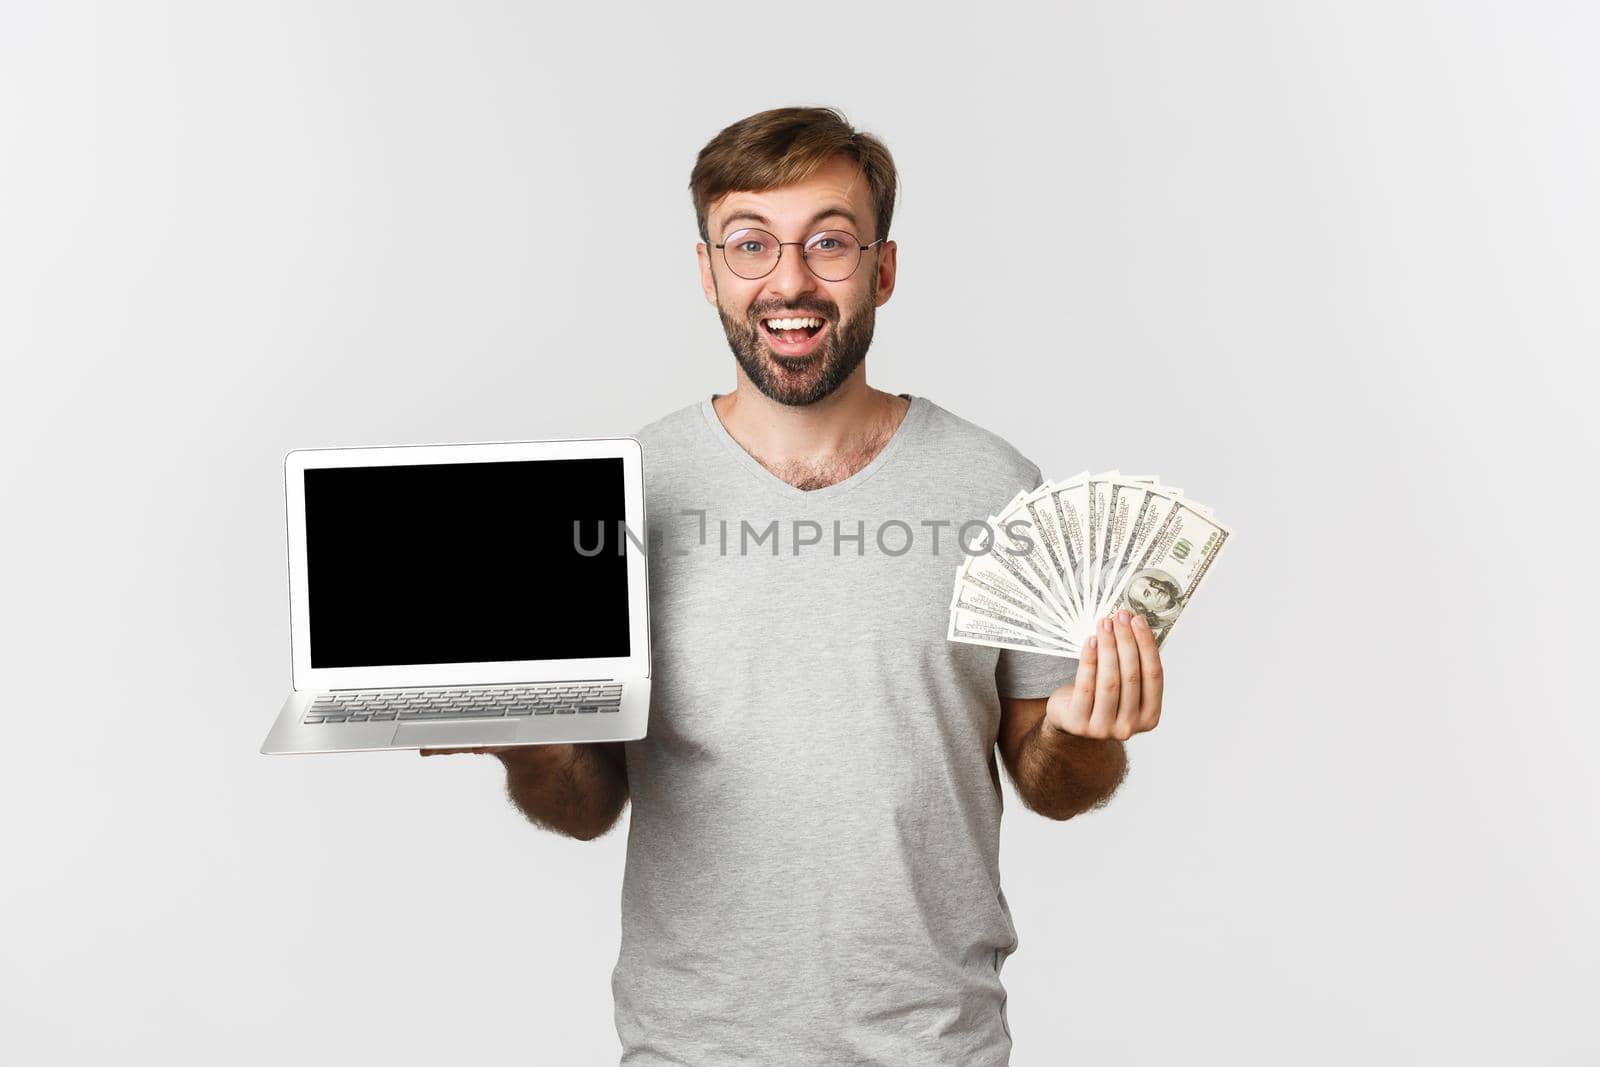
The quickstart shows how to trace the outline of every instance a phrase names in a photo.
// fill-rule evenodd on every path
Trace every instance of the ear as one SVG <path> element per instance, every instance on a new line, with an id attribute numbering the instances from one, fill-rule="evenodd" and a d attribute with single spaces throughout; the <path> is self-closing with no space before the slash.
<path id="1" fill-rule="evenodd" d="M 697 242 L 695 247 L 699 268 L 701 285 L 708 303 L 713 307 L 717 307 L 717 294 L 716 281 L 712 270 L 710 256 L 711 250 L 705 243 Z"/>
<path id="2" fill-rule="evenodd" d="M 885 241 L 877 255 L 877 268 L 875 306 L 881 306 L 887 302 L 895 288 L 897 263 L 897 244 L 893 241 Z"/>

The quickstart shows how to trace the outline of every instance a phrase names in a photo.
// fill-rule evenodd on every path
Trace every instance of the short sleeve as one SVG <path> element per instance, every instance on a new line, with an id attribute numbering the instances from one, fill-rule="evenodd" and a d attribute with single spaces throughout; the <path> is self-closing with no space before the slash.
<path id="1" fill-rule="evenodd" d="M 996 685 L 999 696 L 1013 698 L 1044 698 L 1061 686 L 1072 684 L 1076 677 L 1079 662 L 1076 658 L 1001 648 L 996 668 Z"/>

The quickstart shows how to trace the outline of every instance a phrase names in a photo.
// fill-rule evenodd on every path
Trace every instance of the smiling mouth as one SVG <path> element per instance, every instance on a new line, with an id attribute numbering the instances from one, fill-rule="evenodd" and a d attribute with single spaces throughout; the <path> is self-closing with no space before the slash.
<path id="1" fill-rule="evenodd" d="M 802 327 L 798 329 L 790 329 L 776 330 L 771 325 L 771 320 L 763 320 L 762 327 L 769 337 L 789 343 L 797 343 L 814 337 L 823 329 L 822 325 Z"/>
<path id="2" fill-rule="evenodd" d="M 794 358 L 803 358 L 811 355 L 820 349 L 822 336 L 829 328 L 829 321 L 818 316 L 799 316 L 816 320 L 820 324 L 813 326 L 801 326 L 791 329 L 773 329 L 770 324 L 773 319 L 763 319 L 760 324 L 761 331 L 767 339 L 768 346 L 775 355 Z M 794 321 L 790 319 L 778 321 Z"/>

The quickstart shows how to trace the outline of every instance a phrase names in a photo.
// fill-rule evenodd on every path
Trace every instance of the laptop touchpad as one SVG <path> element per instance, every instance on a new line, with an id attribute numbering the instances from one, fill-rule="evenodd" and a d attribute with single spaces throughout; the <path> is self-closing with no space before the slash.
<path id="1" fill-rule="evenodd" d="M 470 747 L 514 742 L 519 736 L 521 721 L 480 721 L 449 723 L 403 723 L 398 725 L 391 744 L 402 747 Z"/>

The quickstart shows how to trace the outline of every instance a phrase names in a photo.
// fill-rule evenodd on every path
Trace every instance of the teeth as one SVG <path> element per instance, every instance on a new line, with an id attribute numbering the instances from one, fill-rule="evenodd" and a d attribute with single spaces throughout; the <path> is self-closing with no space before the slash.
<path id="1" fill-rule="evenodd" d="M 804 318 L 769 319 L 765 320 L 768 327 L 772 329 L 798 329 L 808 327 L 820 327 L 823 321 L 818 318 L 810 317 Z"/>

